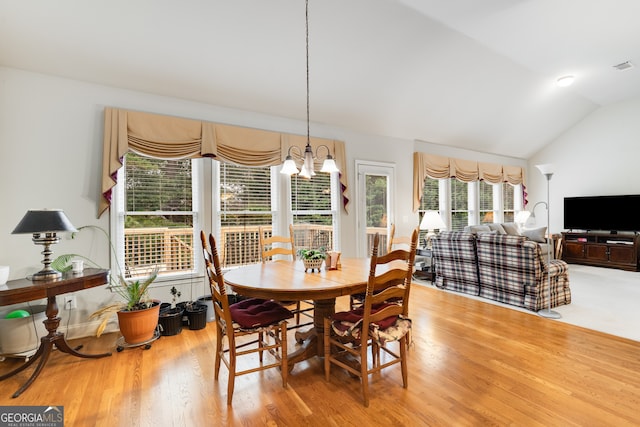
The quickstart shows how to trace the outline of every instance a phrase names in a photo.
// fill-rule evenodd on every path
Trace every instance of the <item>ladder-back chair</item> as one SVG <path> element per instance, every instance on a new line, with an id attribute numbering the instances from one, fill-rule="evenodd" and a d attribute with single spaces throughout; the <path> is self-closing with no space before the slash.
<path id="1" fill-rule="evenodd" d="M 221 361 L 228 368 L 229 374 L 227 392 L 227 404 L 231 405 L 234 391 L 235 377 L 276 367 L 280 369 L 283 387 L 287 387 L 288 366 L 287 359 L 287 319 L 294 317 L 291 312 L 274 301 L 255 298 L 248 298 L 234 304 L 229 304 L 214 236 L 210 235 L 208 243 L 205 234 L 202 230 L 200 234 L 202 243 L 205 266 L 211 289 L 212 303 L 215 312 L 216 340 L 214 378 L 218 380 Z M 258 353 L 259 361 L 258 366 L 238 371 L 237 357 Z M 273 357 L 274 363 L 263 364 L 263 354 L 266 350 Z M 246 336 L 256 336 L 248 342 L 237 339 Z M 273 338 L 273 344 L 268 339 L 269 337 Z"/>
<path id="2" fill-rule="evenodd" d="M 418 231 L 414 229 L 409 250 L 397 250 L 378 257 L 379 234 L 375 235 L 364 303 L 362 307 L 346 312 L 340 312 L 324 319 L 324 343 L 325 359 L 324 364 L 326 381 L 330 381 L 330 371 L 332 363 L 361 378 L 364 406 L 369 406 L 369 375 L 400 362 L 404 389 L 408 383 L 407 352 L 407 336 L 411 328 L 411 321 L 408 317 L 408 307 L 412 275 L 418 236 Z M 345 353 L 358 361 L 360 366 L 355 367 L 344 357 Z M 389 342 L 398 341 L 397 350 L 388 347 Z M 368 348 L 371 348 L 371 360 L 368 359 Z"/>
<path id="3" fill-rule="evenodd" d="M 289 257 L 290 260 L 296 261 L 296 251 L 295 247 L 293 226 L 289 224 L 289 236 L 268 235 L 267 230 L 263 227 L 259 227 L 259 237 L 261 260 L 263 263 L 274 260 L 274 256 L 282 256 Z M 313 311 L 314 307 L 312 301 L 304 301 L 305 308 L 300 301 L 279 301 L 279 303 L 285 306 L 290 306 L 295 304 L 295 308 L 292 311 L 295 317 L 296 324 L 290 328 L 297 328 L 310 325 L 312 321 L 301 323 L 300 318 L 301 314 L 313 319 Z"/>

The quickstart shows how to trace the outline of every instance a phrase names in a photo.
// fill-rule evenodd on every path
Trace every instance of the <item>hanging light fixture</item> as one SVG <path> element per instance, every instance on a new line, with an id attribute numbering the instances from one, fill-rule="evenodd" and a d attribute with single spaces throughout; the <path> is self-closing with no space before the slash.
<path id="1" fill-rule="evenodd" d="M 306 97 L 307 139 L 304 153 L 300 152 L 299 154 L 303 162 L 301 170 L 299 171 L 291 154 L 292 149 L 301 150 L 296 146 L 291 146 L 288 151 L 285 161 L 282 166 L 281 173 L 291 175 L 298 173 L 302 177 L 308 179 L 315 175 L 314 166 L 314 160 L 319 157 L 318 153 L 321 147 L 327 149 L 327 155 L 323 163 L 322 169 L 319 171 L 326 173 L 339 172 L 334 159 L 331 155 L 329 147 L 322 145 L 318 146 L 315 156 L 310 143 L 309 85 L 309 34 L 308 25 L 309 21 L 308 16 L 308 0 L 306 0 L 305 22 L 306 36 Z"/>

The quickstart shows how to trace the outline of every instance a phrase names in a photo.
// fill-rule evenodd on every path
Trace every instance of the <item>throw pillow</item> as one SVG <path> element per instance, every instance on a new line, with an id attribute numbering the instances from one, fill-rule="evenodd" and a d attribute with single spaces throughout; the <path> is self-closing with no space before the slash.
<path id="1" fill-rule="evenodd" d="M 470 232 L 471 233 L 476 234 L 484 232 L 489 232 L 492 230 L 486 225 L 471 225 L 473 226 L 468 226 L 464 228 L 464 231 Z"/>
<path id="2" fill-rule="evenodd" d="M 520 234 L 519 229 L 517 224 L 513 222 L 509 222 L 511 223 L 503 223 L 502 226 L 506 233 L 506 234 L 514 236 L 519 236 Z"/>
<path id="3" fill-rule="evenodd" d="M 522 235 L 533 241 L 540 243 L 546 243 L 546 227 L 542 227 L 540 228 L 532 229 L 528 229 L 522 230 L 521 235 Z"/>
<path id="4" fill-rule="evenodd" d="M 502 235 L 506 235 L 507 233 L 503 227 L 502 224 L 498 223 L 487 223 L 489 224 L 485 224 L 493 231 L 497 231 L 496 232 L 495 234 Z"/>

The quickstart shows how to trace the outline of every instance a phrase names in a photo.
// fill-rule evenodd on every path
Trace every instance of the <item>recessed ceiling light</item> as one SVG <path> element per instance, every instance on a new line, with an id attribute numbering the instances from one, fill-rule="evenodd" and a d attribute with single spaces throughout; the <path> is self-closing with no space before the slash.
<path id="1" fill-rule="evenodd" d="M 628 69 L 633 68 L 633 64 L 629 61 L 626 61 L 619 64 L 613 66 L 616 70 L 623 71 Z"/>
<path id="2" fill-rule="evenodd" d="M 557 86 L 562 87 L 566 87 L 571 85 L 574 81 L 575 77 L 572 75 L 567 75 L 561 77 L 557 79 Z"/>

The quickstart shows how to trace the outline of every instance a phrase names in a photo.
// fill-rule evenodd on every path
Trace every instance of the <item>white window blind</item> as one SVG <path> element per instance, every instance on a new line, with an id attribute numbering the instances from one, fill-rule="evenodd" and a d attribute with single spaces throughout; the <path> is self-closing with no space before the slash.
<path id="1" fill-rule="evenodd" d="M 334 226 L 337 214 L 337 193 L 331 189 L 336 185 L 335 177 L 329 174 L 319 172 L 309 180 L 295 175 L 291 176 L 291 209 L 293 217 L 295 245 L 297 249 L 316 248 L 323 248 L 327 250 L 334 250 Z"/>
<path id="2" fill-rule="evenodd" d="M 479 196 L 479 209 L 480 223 L 491 223 L 495 222 L 494 215 L 494 185 L 490 183 L 483 181 L 478 182 L 479 190 L 478 192 Z"/>
<path id="3" fill-rule="evenodd" d="M 219 192 L 220 208 L 218 214 L 219 219 L 220 235 L 219 249 L 223 265 L 229 266 L 260 262 L 259 239 L 259 227 L 264 226 L 270 231 L 277 211 L 272 208 L 272 197 L 277 198 L 276 192 L 272 191 L 271 172 L 269 167 L 252 167 L 236 165 L 228 163 L 219 163 Z"/>
<path id="4" fill-rule="evenodd" d="M 170 160 L 145 157 L 130 152 L 125 155 L 124 180 L 124 200 L 125 210 L 121 225 L 124 230 L 124 263 L 125 273 L 133 277 L 147 275 L 155 265 L 160 266 L 160 274 L 192 272 L 195 268 L 193 239 L 195 218 L 192 176 L 192 159 Z"/>

